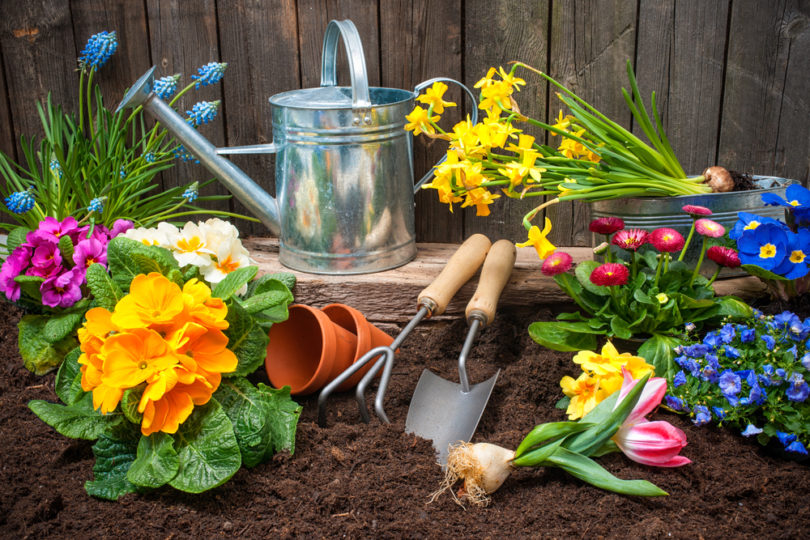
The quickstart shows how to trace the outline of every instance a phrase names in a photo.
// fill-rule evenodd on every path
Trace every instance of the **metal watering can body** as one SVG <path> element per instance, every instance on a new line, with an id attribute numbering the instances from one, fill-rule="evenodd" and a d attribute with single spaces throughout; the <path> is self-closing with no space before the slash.
<path id="1" fill-rule="evenodd" d="M 324 40 L 321 74 L 321 87 L 284 92 L 270 97 L 273 132 L 273 144 L 217 149 L 170 107 L 151 92 L 154 67 L 130 89 L 119 107 L 141 105 L 161 122 L 165 128 L 279 238 L 279 261 L 287 267 L 309 273 L 340 274 L 370 273 L 397 267 L 410 261 L 416 255 L 413 193 L 431 174 L 413 186 L 412 136 L 404 130 L 405 117 L 413 108 L 418 91 L 438 79 L 419 84 L 415 92 L 388 88 L 369 88 L 361 43 L 354 24 L 346 20 L 329 22 Z M 276 198 L 272 197 L 222 154 L 276 153 Z M 351 71 L 351 87 L 337 87 L 336 64 L 338 37 L 342 37 Z M 460 84 L 471 98 L 470 90 Z"/>

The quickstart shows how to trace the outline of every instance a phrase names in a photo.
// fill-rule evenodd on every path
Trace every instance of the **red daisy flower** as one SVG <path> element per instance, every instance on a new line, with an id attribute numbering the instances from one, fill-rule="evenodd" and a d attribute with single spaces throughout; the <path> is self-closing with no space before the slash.
<path id="1" fill-rule="evenodd" d="M 723 236 L 725 229 L 722 225 L 712 220 L 706 219 L 698 219 L 695 223 L 695 230 L 701 235 L 715 238 Z"/>
<path id="2" fill-rule="evenodd" d="M 625 229 L 617 232 L 612 239 L 612 243 L 623 249 L 630 251 L 635 251 L 647 241 L 648 233 L 641 229 Z"/>
<path id="3" fill-rule="evenodd" d="M 625 224 L 622 219 L 615 217 L 601 217 L 593 220 L 589 226 L 589 230 L 594 233 L 608 235 L 620 230 L 624 229 Z"/>
<path id="4" fill-rule="evenodd" d="M 571 267 L 573 262 L 572 256 L 570 254 L 563 252 L 556 252 L 544 260 L 540 271 L 545 275 L 552 276 L 568 271 Z"/>
<path id="5" fill-rule="evenodd" d="M 739 267 L 741 264 L 737 251 L 730 248 L 719 246 L 712 246 L 707 250 L 706 255 L 709 259 L 721 266 L 731 268 Z"/>
<path id="6" fill-rule="evenodd" d="M 689 214 L 694 217 L 703 216 L 703 217 L 712 215 L 712 211 L 706 207 L 695 205 L 686 205 L 682 207 L 683 211 Z"/>
<path id="7" fill-rule="evenodd" d="M 623 285 L 627 283 L 629 276 L 629 271 L 627 267 L 620 263 L 605 263 L 595 268 L 590 275 L 590 281 L 595 284 L 601 286 L 610 286 Z"/>
<path id="8" fill-rule="evenodd" d="M 682 235 L 674 229 L 668 228 L 657 228 L 649 236 L 648 240 L 658 251 L 670 253 L 678 251 L 683 248 L 685 241 Z"/>

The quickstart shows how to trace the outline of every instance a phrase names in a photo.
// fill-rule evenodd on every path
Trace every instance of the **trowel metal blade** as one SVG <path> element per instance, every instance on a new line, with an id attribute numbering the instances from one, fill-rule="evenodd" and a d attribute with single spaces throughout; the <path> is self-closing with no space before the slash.
<path id="1" fill-rule="evenodd" d="M 406 431 L 433 441 L 433 445 L 437 452 L 439 461 L 442 465 L 446 465 L 449 446 L 460 442 L 468 442 L 473 436 L 493 390 L 500 370 L 488 380 L 471 386 L 469 392 L 463 392 L 461 384 L 451 382 L 425 369 L 421 375 L 413 395 L 406 420 Z"/>

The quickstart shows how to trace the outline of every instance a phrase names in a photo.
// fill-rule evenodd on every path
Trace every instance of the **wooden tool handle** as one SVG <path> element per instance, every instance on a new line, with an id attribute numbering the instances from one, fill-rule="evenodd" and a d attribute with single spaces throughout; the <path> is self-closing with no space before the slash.
<path id="1" fill-rule="evenodd" d="M 476 272 L 483 262 L 491 245 L 490 241 L 484 234 L 474 234 L 465 241 L 450 258 L 443 269 L 430 285 L 419 294 L 417 302 L 421 305 L 427 305 L 431 315 L 439 315 L 444 312 L 449 302 L 456 293 Z"/>
<path id="2" fill-rule="evenodd" d="M 489 251 L 483 266 L 476 291 L 466 308 L 465 314 L 468 320 L 475 312 L 485 317 L 484 325 L 487 325 L 493 321 L 499 297 L 510 277 L 513 269 L 516 257 L 516 247 L 511 241 L 503 239 L 493 244 Z"/>

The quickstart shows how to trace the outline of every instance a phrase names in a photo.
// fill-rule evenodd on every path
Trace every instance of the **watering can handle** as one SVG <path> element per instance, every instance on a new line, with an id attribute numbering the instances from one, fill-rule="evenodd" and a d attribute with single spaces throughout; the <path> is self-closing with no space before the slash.
<path id="1" fill-rule="evenodd" d="M 465 85 L 460 82 L 453 79 L 441 77 L 437 77 L 428 80 L 421 83 L 415 87 L 415 93 L 417 94 L 422 90 L 430 86 L 436 82 L 448 82 L 453 83 L 461 87 L 469 97 L 473 105 L 471 116 L 471 121 L 474 126 L 477 122 L 478 116 L 477 101 L 475 96 L 471 90 Z M 446 160 L 446 154 L 414 185 L 414 193 L 417 193 L 421 188 L 434 174 L 434 170 Z"/>
<path id="2" fill-rule="evenodd" d="M 371 124 L 370 110 L 371 104 L 369 95 L 368 78 L 362 43 L 356 27 L 351 20 L 340 20 L 333 20 L 328 24 L 324 38 L 322 53 L 321 78 L 321 87 L 332 86 L 337 86 L 337 52 L 338 36 L 342 37 L 348 60 L 350 70 L 352 91 L 352 108 L 354 112 L 354 124 Z"/>

